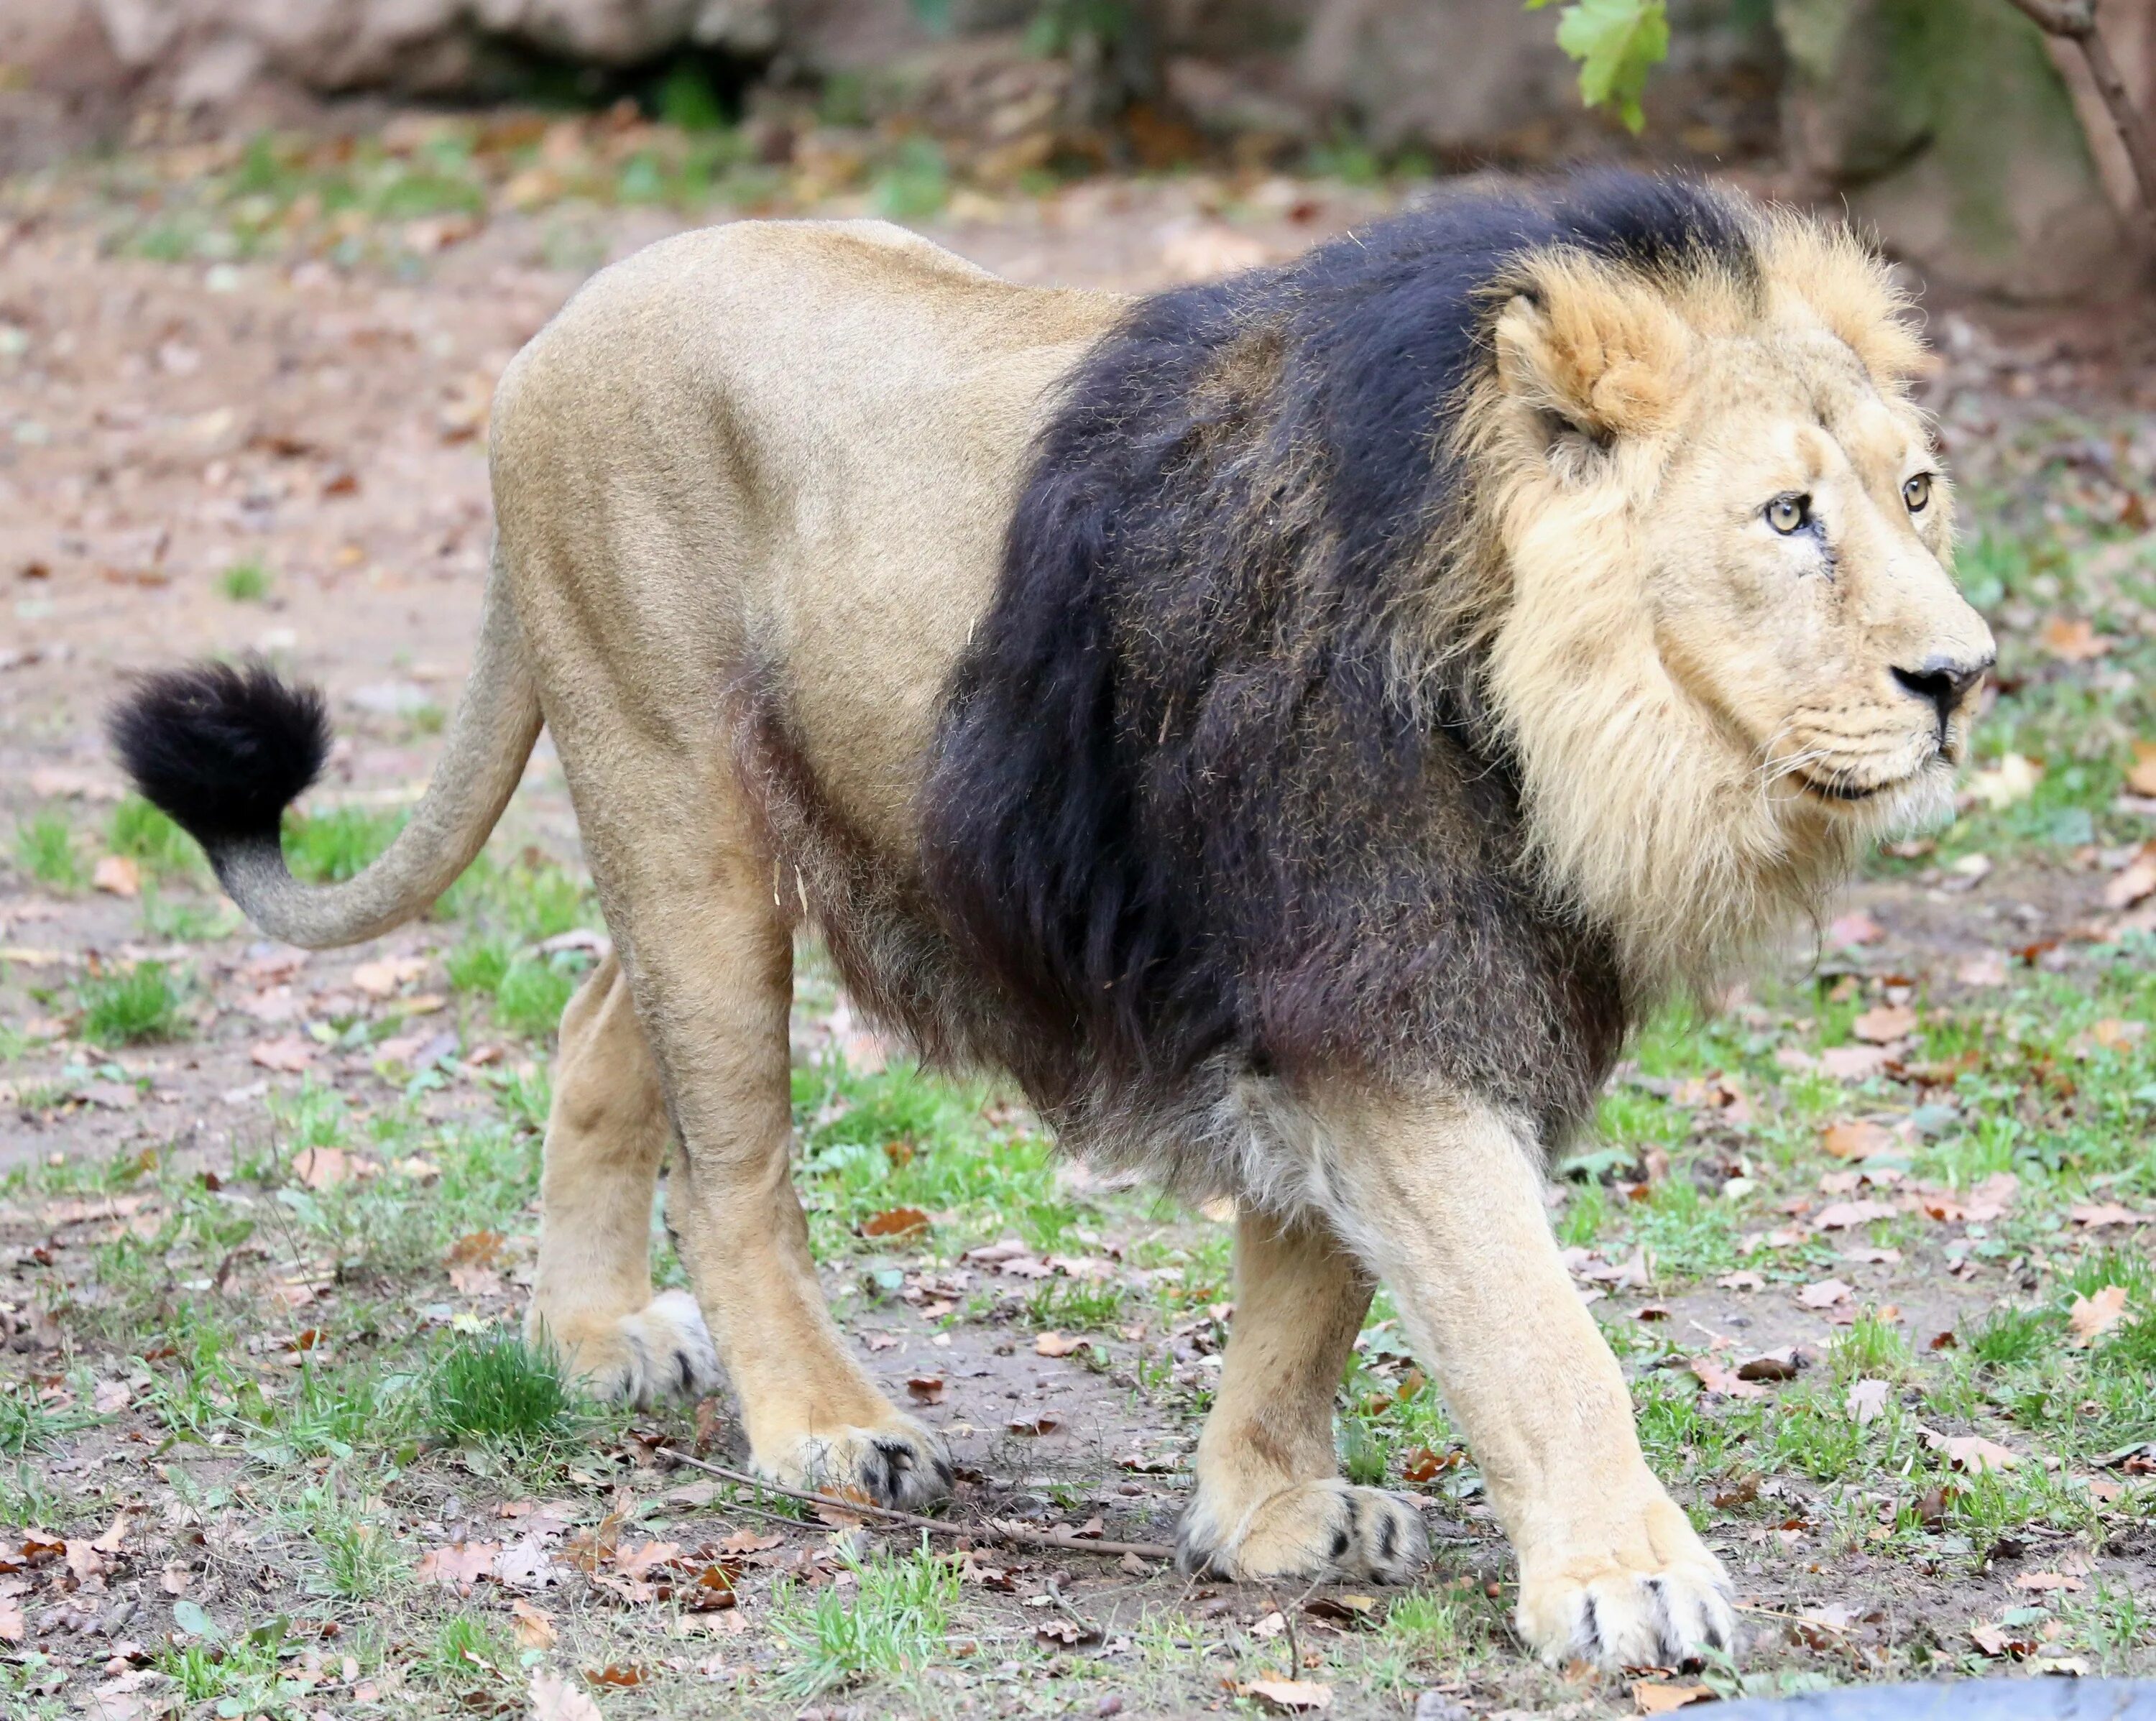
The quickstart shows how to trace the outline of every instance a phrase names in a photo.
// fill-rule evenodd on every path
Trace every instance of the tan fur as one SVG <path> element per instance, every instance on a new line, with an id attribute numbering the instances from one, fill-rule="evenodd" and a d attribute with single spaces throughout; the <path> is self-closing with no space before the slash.
<path id="1" fill-rule="evenodd" d="M 496 394 L 492 450 L 501 533 L 488 637 L 511 641 L 562 757 L 619 963 L 601 967 L 565 1019 L 531 1327 L 599 1386 L 629 1394 L 706 1385 L 712 1344 L 741 1402 L 752 1462 L 764 1473 L 916 1505 L 948 1483 L 939 1442 L 880 1393 L 829 1318 L 788 1174 L 791 939 L 803 897 L 834 918 L 914 888 L 921 787 L 939 690 L 996 584 L 1001 535 L 1055 385 L 1122 310 L 1112 298 L 1016 289 L 893 229 L 865 224 L 738 225 L 670 239 L 603 274 L 517 358 Z M 1876 829 L 1938 809 L 1966 715 L 1933 760 L 1930 719 L 1892 673 L 1932 653 L 1988 653 L 1983 625 L 1953 592 L 1946 489 L 1912 521 L 1898 487 L 1930 460 L 1900 384 L 1915 354 L 1885 278 L 1849 243 L 1794 222 L 1772 228 L 1763 289 L 1715 277 L 1648 284 L 1564 255 L 1532 258 L 1495 316 L 1496 374 L 1466 403 L 1460 444 L 1478 499 L 1435 551 L 1480 577 L 1455 612 L 1429 622 L 1488 648 L 1488 694 L 1521 762 L 1532 863 L 1554 897 L 1611 928 L 1640 987 L 1709 984 L 1760 928 L 1804 910 Z M 1341 1367 L 1381 1273 L 1466 1430 L 1521 1562 L 1520 1631 L 1538 1653 L 1619 1664 L 1687 1654 L 1729 1630 L 1727 1583 L 1642 1461 L 1621 1374 L 1568 1281 L 1543 1211 L 1537 1150 L 1523 1124 L 1457 1092 L 1288 1094 L 1252 1076 L 1245 1108 L 1254 1161 L 1295 1164 L 1292 1180 L 1246 1190 L 1238 1239 L 1238 1314 L 1183 1537 L 1189 1564 L 1237 1576 L 1400 1576 L 1423 1547 L 1409 1508 L 1337 1478 L 1329 1416 Z M 814 785 L 788 839 L 844 848 L 774 877 L 771 799 L 737 734 L 743 688 L 762 673 L 783 684 L 785 768 Z M 530 744 L 528 703 L 480 690 L 443 772 L 493 784 Z M 680 1301 L 650 1297 L 648 1204 L 670 1127 L 676 1145 L 669 1211 L 711 1339 Z M 1760 508 L 1780 490 L 1804 490 L 1834 520 L 1837 566 L 1768 530 Z M 1219 386 L 1262 387 L 1271 354 L 1238 352 Z"/>

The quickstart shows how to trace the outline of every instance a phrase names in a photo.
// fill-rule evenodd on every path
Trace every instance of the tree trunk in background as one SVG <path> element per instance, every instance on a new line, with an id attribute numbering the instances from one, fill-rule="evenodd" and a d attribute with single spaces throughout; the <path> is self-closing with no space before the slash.
<path id="1" fill-rule="evenodd" d="M 2092 87 L 2082 112 L 2056 49 L 2030 21 L 2002 0 L 1775 0 L 1775 15 L 1791 60 L 1784 110 L 1790 165 L 1816 196 L 1839 196 L 1897 252 L 1956 286 L 2025 300 L 2117 295 L 2133 290 L 2148 259 L 2131 211 L 2132 176 Z M 2104 0 L 2098 16 L 2148 100 L 2148 21 L 2156 0 Z"/>

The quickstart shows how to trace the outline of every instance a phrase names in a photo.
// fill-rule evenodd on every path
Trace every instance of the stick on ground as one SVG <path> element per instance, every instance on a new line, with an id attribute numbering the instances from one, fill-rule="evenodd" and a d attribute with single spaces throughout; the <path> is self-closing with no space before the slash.
<path id="1" fill-rule="evenodd" d="M 1174 1549 L 1163 1544 L 1080 1539 L 1065 1533 L 1037 1530 L 993 1519 L 974 1524 L 952 1523 L 855 1499 L 783 1488 L 749 1473 L 701 1460 L 669 1447 L 657 1449 L 679 1462 L 762 1492 L 838 1511 L 869 1516 L 943 1534 L 1000 1541 L 1016 1545 L 1116 1557 L 1128 1555 L 1161 1560 L 1173 1560 Z"/>

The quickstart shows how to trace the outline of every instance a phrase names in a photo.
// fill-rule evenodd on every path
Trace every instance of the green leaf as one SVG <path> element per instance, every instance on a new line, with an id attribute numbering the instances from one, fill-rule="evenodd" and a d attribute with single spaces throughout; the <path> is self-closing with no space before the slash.
<path id="1" fill-rule="evenodd" d="M 174 1626 L 190 1636 L 211 1640 L 221 1638 L 224 1635 L 222 1630 L 210 1617 L 200 1604 L 190 1599 L 180 1598 L 173 1603 L 172 1612 Z"/>
<path id="2" fill-rule="evenodd" d="M 1563 8 L 1557 32 L 1558 46 L 1578 64 L 1581 98 L 1589 107 L 1610 106 L 1635 135 L 1644 128 L 1644 113 L 1640 102 L 1649 73 L 1667 56 L 1670 41 L 1666 0 L 1574 0 Z"/>

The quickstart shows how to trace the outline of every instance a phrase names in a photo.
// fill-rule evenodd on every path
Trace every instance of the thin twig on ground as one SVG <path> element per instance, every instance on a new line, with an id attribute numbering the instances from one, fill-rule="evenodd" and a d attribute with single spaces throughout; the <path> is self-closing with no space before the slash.
<path id="1" fill-rule="evenodd" d="M 1163 1544 L 1078 1538 L 1065 1533 L 1042 1531 L 993 1519 L 970 1524 L 952 1523 L 855 1499 L 784 1488 L 753 1475 L 696 1458 L 669 1446 L 656 1449 L 679 1462 L 763 1492 L 838 1511 L 872 1517 L 939 1534 L 1002 1541 L 1011 1544 L 1075 1553 L 1167 1560 L 1173 1558 L 1173 1549 Z"/>

